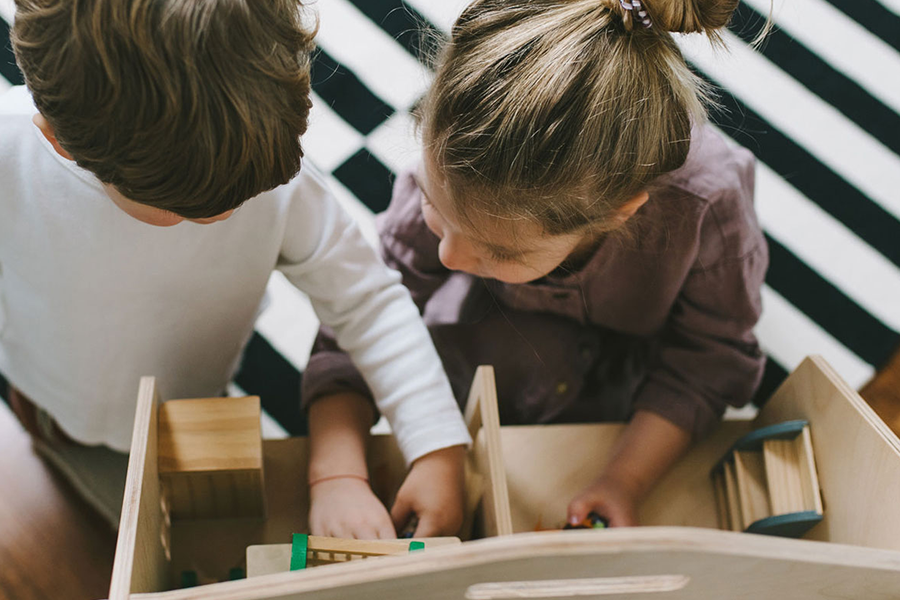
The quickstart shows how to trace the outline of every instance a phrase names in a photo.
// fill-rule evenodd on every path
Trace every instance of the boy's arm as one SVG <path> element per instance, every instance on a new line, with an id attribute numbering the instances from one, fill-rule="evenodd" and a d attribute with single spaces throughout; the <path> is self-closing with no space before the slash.
<path id="1" fill-rule="evenodd" d="M 291 207 L 278 268 L 300 289 L 308 294 L 322 323 L 334 330 L 336 344 L 346 351 L 370 389 L 379 409 L 390 421 L 401 450 L 408 463 L 436 450 L 470 443 L 470 438 L 429 334 L 398 273 L 387 268 L 347 214 L 342 210 L 307 164 L 298 178 L 297 198 Z"/>

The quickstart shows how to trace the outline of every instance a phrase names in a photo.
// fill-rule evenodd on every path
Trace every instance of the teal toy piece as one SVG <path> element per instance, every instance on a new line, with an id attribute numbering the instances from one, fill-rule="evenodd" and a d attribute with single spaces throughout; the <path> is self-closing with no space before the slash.
<path id="1" fill-rule="evenodd" d="M 764 441 L 773 439 L 788 440 L 795 439 L 809 423 L 805 420 L 793 420 L 775 424 L 752 431 L 738 439 L 712 469 L 711 474 L 719 471 L 726 462 L 733 462 L 733 452 L 738 451 L 761 451 Z"/>
<path id="2" fill-rule="evenodd" d="M 785 537 L 798 538 L 823 519 L 823 515 L 813 511 L 804 511 L 773 516 L 756 521 L 747 528 L 745 532 Z"/>

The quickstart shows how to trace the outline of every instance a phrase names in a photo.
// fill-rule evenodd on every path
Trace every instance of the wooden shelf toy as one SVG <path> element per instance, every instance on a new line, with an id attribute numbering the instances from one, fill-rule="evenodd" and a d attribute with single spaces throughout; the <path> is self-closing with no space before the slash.
<path id="1" fill-rule="evenodd" d="M 798 538 L 823 519 L 823 508 L 809 426 L 807 420 L 794 420 L 767 426 L 752 432 L 739 439 L 714 468 L 711 473 L 719 516 L 719 527 L 723 529 Z"/>
<path id="2" fill-rule="evenodd" d="M 409 553 L 407 541 L 398 542 L 398 554 L 363 560 L 339 560 L 309 569 L 285 571 L 283 562 L 271 572 L 231 581 L 231 573 L 249 571 L 248 546 L 283 544 L 291 533 L 307 532 L 306 438 L 262 441 L 263 482 L 267 518 L 167 519 L 161 503 L 156 382 L 151 378 L 142 378 L 109 600 L 367 600 L 373 598 L 499 600 L 517 598 L 656 598 L 666 600 L 740 597 L 744 599 L 896 598 L 900 585 L 900 441 L 849 386 L 819 357 L 810 357 L 795 370 L 751 422 L 724 422 L 711 437 L 700 442 L 659 483 L 638 511 L 643 527 L 577 531 L 534 532 L 564 521 L 568 502 L 602 470 L 624 424 L 599 424 L 499 427 L 492 369 L 481 366 L 476 374 L 466 415 L 475 441 L 470 451 L 467 478 L 470 490 L 466 518 L 473 540 Z M 710 474 L 737 442 L 756 429 L 795 420 L 807 420 L 823 507 L 822 518 L 798 539 L 719 530 L 720 512 Z M 389 505 L 407 471 L 393 437 L 373 436 L 368 449 L 369 474 L 376 496 Z M 765 481 L 771 513 L 799 505 L 796 488 Z M 741 493 L 736 472 L 733 497 L 749 506 L 748 519 L 763 515 L 761 485 Z M 202 573 L 198 583 L 219 582 L 178 590 L 182 572 Z M 747 477 L 765 478 L 753 461 L 738 453 Z M 769 454 L 793 466 L 793 450 L 775 445 Z"/>
<path id="3" fill-rule="evenodd" d="M 265 495 L 263 485 L 263 459 L 260 417 L 260 399 L 256 397 L 216 398 L 168 401 L 160 405 L 158 413 L 158 471 L 163 496 L 172 519 L 201 518 L 262 517 L 265 513 Z"/>

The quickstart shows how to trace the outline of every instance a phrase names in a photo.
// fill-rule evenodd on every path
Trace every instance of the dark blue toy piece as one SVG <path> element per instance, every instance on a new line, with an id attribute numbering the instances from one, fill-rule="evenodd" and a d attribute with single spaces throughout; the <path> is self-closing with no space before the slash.
<path id="1" fill-rule="evenodd" d="M 746 533 L 756 533 L 783 537 L 798 538 L 823 519 L 823 515 L 813 511 L 804 511 L 773 516 L 759 520 L 753 523 L 746 529 Z"/>

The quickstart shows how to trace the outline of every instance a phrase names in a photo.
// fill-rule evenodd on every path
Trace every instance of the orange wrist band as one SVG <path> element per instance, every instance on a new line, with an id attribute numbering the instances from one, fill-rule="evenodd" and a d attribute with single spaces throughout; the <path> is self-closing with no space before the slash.
<path id="1" fill-rule="evenodd" d="M 368 477 L 352 474 L 343 474 L 341 475 L 336 475 L 319 478 L 309 482 L 308 485 L 310 488 L 317 484 L 327 481 L 332 480 L 344 478 L 357 479 L 368 483 L 369 481 Z"/>

